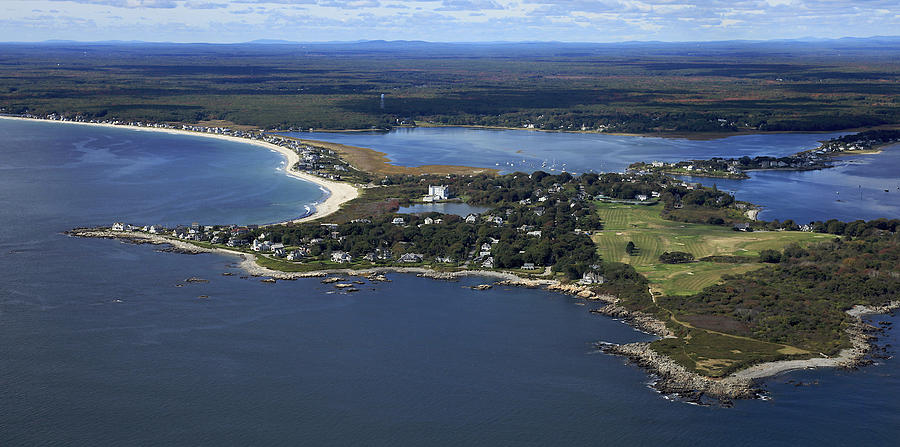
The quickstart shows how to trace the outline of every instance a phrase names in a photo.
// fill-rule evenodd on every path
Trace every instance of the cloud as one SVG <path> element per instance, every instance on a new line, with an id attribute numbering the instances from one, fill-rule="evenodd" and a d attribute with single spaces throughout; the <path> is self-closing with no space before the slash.
<path id="1" fill-rule="evenodd" d="M 82 4 L 102 5 L 123 8 L 161 8 L 170 9 L 179 7 L 179 3 L 175 0 L 52 0 L 50 1 L 77 3 Z"/>
<path id="2" fill-rule="evenodd" d="M 61 39 L 91 40 L 124 39 L 221 42 L 275 38 L 301 41 L 379 39 L 411 39 L 445 41 L 490 40 L 548 40 L 577 41 L 754 39 L 896 35 L 900 23 L 895 0 L 30 0 L 3 2 L 4 14 L 0 26 L 8 36 L 26 36 L 32 40 Z M 216 10 L 216 14 L 199 14 L 196 10 Z M 35 16 L 44 21 L 38 29 Z"/>
<path id="3" fill-rule="evenodd" d="M 473 11 L 496 10 L 501 10 L 505 7 L 491 0 L 443 0 L 441 6 L 435 10 L 440 11 Z"/>
<path id="4" fill-rule="evenodd" d="M 193 1 L 189 1 L 184 4 L 185 7 L 192 9 L 220 9 L 227 8 L 229 4 L 223 3 L 201 2 Z"/>

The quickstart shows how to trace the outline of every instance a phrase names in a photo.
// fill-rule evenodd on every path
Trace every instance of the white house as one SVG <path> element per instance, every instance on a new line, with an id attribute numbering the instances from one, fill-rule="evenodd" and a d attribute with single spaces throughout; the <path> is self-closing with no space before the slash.
<path id="1" fill-rule="evenodd" d="M 522 269 L 527 270 L 535 270 L 536 268 L 535 264 L 530 262 L 527 262 L 523 264 Z"/>
<path id="2" fill-rule="evenodd" d="M 126 224 L 121 222 L 117 222 L 112 224 L 111 229 L 113 231 L 125 231 Z"/>
<path id="3" fill-rule="evenodd" d="M 308 250 L 304 251 L 303 249 L 297 249 L 299 250 L 294 250 L 287 254 L 287 255 L 286 259 L 292 261 L 298 261 L 302 259 L 308 252 Z"/>
<path id="4" fill-rule="evenodd" d="M 429 225 L 434 224 L 434 219 L 430 218 L 431 217 L 426 217 L 424 220 L 424 224 Z"/>
<path id="5" fill-rule="evenodd" d="M 605 282 L 605 278 L 601 275 L 595 272 L 588 271 L 583 274 L 582 280 L 577 281 L 581 284 L 585 285 L 598 284 L 602 284 Z"/>
<path id="6" fill-rule="evenodd" d="M 468 223 L 477 223 L 478 215 L 476 214 L 468 214 L 465 219 L 465 222 Z"/>
<path id="7" fill-rule="evenodd" d="M 397 217 L 392 220 L 392 224 L 397 225 L 401 225 L 405 224 L 405 220 L 403 218 Z"/>
<path id="8" fill-rule="evenodd" d="M 332 262 L 341 263 L 347 263 L 352 261 L 352 256 L 348 253 L 341 251 L 332 252 L 331 257 Z"/>
<path id="9" fill-rule="evenodd" d="M 399 258 L 399 262 L 413 263 L 422 262 L 423 258 L 423 255 L 414 253 L 405 253 Z"/>

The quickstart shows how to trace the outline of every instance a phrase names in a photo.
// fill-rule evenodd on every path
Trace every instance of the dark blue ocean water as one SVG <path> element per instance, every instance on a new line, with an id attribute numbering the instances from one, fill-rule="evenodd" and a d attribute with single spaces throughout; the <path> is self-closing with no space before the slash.
<path id="1" fill-rule="evenodd" d="M 314 279 L 267 284 L 240 276 L 229 256 L 160 254 L 152 247 L 66 237 L 59 232 L 77 225 L 123 220 L 169 223 L 235 221 L 268 222 L 293 216 L 288 202 L 303 203 L 318 199 L 318 189 L 278 173 L 279 157 L 271 152 L 206 139 L 0 120 L 0 305 L 0 445 L 486 445 L 891 445 L 900 437 L 900 362 L 893 360 L 857 371 L 804 371 L 769 380 L 772 400 L 738 402 L 735 408 L 698 407 L 664 399 L 646 386 L 647 375 L 618 358 L 595 353 L 590 344 L 597 341 L 625 342 L 649 339 L 622 323 L 589 313 L 591 304 L 539 290 L 497 288 L 480 293 L 465 287 L 482 281 L 443 282 L 391 274 L 392 283 L 367 284 L 356 294 L 343 295 Z M 787 379 L 818 380 L 815 386 L 794 387 Z M 209 283 L 183 284 L 191 275 L 209 279 Z M 885 342 L 898 345 L 897 331 L 890 331 Z"/>
<path id="2" fill-rule="evenodd" d="M 414 128 L 388 132 L 334 133 L 294 133 L 289 135 L 371 148 L 386 153 L 393 163 L 400 165 L 444 164 L 499 168 L 505 172 L 543 170 L 556 173 L 563 169 L 572 172 L 620 172 L 636 161 L 674 161 L 720 157 L 786 156 L 804 150 L 817 147 L 818 143 L 842 134 L 782 134 L 744 135 L 712 140 L 696 140 L 593 134 L 533 132 L 518 130 L 494 130 L 463 128 Z M 738 198 L 764 206 L 760 219 L 792 219 L 800 223 L 833 218 L 846 220 L 900 217 L 900 146 L 893 146 L 882 154 L 845 157 L 837 160 L 837 167 L 825 170 L 801 172 L 774 171 L 752 172 L 749 180 L 692 179 L 705 184 L 713 184 L 734 193 Z"/>

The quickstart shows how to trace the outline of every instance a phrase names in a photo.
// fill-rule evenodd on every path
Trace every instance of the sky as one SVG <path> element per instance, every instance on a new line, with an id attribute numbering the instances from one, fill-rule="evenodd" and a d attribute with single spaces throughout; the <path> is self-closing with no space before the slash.
<path id="1" fill-rule="evenodd" d="M 690 2 L 677 0 L 272 0 L 0 0 L 0 41 L 30 42 L 59 39 L 82 41 L 122 40 L 224 43 L 271 39 L 305 42 L 371 40 L 420 40 L 446 42 L 509 41 L 555 41 L 576 42 L 752 40 L 889 36 L 900 35 L 900 3 L 896 0 L 707 0 Z"/>

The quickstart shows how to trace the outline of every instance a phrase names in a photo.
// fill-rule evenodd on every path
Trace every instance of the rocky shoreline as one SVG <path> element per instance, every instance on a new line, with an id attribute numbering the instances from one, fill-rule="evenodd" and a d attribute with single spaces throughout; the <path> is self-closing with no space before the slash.
<path id="1" fill-rule="evenodd" d="M 847 330 L 851 340 L 851 347 L 843 350 L 838 356 L 771 362 L 752 366 L 720 379 L 709 378 L 688 370 L 668 357 L 653 350 L 648 342 L 617 344 L 600 342 L 596 345 L 601 352 L 622 356 L 657 377 L 651 386 L 662 394 L 677 396 L 691 402 L 706 403 L 711 399 L 723 405 L 730 405 L 732 399 L 749 399 L 762 397 L 764 391 L 758 386 L 759 380 L 792 370 L 823 367 L 836 367 L 853 368 L 871 363 L 866 357 L 873 351 L 874 332 L 884 330 L 865 323 L 862 316 L 889 313 L 900 307 L 900 301 L 893 301 L 887 305 L 879 307 L 856 306 L 846 312 L 856 320 Z M 256 263 L 256 255 L 218 248 L 205 248 L 184 241 L 142 232 L 114 231 L 103 228 L 77 228 L 65 233 L 75 237 L 116 239 L 125 243 L 163 245 L 168 246 L 158 251 L 186 254 L 215 253 L 240 257 L 239 267 L 251 276 L 265 278 L 269 281 L 319 277 L 333 275 L 360 276 L 381 281 L 384 273 L 407 273 L 426 278 L 452 281 L 468 276 L 489 277 L 497 280 L 493 285 L 544 289 L 593 301 L 599 301 L 606 304 L 590 312 L 618 319 L 643 332 L 661 337 L 674 337 L 664 322 L 646 313 L 631 311 L 620 305 L 616 296 L 598 294 L 588 287 L 575 284 L 564 284 L 556 280 L 523 278 L 513 273 L 481 270 L 467 270 L 452 272 L 439 271 L 422 267 L 378 267 L 366 269 L 326 269 L 307 272 L 285 272 L 269 269 Z M 492 284 L 481 284 L 476 290 L 488 290 Z"/>
<path id="2" fill-rule="evenodd" d="M 788 360 L 763 363 L 746 368 L 721 379 L 710 378 L 690 371 L 670 358 L 653 350 L 648 343 L 613 344 L 601 342 L 596 345 L 604 353 L 623 356 L 630 362 L 646 370 L 658 379 L 651 384 L 653 388 L 663 394 L 678 396 L 690 402 L 704 403 L 711 399 L 725 406 L 730 406 L 732 399 L 751 399 L 763 397 L 764 392 L 759 386 L 761 380 L 786 372 L 801 369 L 811 369 L 823 367 L 852 369 L 874 363 L 867 357 L 885 358 L 884 349 L 873 345 L 877 338 L 874 334 L 885 330 L 867 323 L 861 318 L 868 315 L 889 314 L 900 307 L 900 301 L 893 301 L 887 305 L 876 307 L 856 306 L 846 312 L 856 320 L 847 330 L 852 345 L 834 357 L 819 357 L 802 360 Z M 637 327 L 642 323 L 635 324 L 636 320 L 647 319 L 652 321 L 646 326 L 648 332 L 663 336 L 672 336 L 669 332 L 653 332 L 652 329 L 665 324 L 647 315 L 635 315 L 614 304 L 593 312 L 620 318 Z"/>

